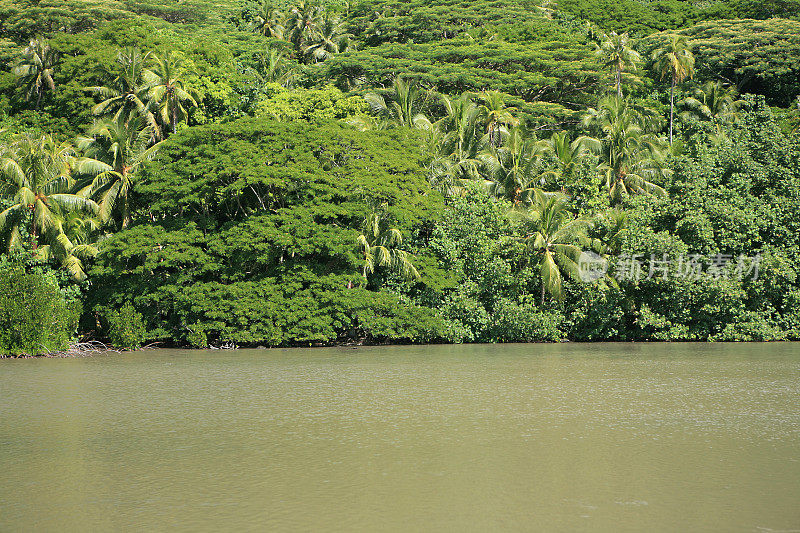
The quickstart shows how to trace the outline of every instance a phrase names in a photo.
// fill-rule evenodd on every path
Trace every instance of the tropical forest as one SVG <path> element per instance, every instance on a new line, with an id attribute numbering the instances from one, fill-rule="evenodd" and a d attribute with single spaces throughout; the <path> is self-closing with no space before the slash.
<path id="1" fill-rule="evenodd" d="M 123 350 L 147 346 L 207 348 L 584 341 L 800 341 L 800 0 L 750 0 L 352 0 L 0 0 L 0 355 L 53 355 L 93 340 Z"/>

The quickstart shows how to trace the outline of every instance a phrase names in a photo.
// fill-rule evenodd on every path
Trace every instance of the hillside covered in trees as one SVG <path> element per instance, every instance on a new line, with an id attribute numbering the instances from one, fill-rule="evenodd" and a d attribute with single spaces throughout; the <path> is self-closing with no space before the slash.
<path id="1" fill-rule="evenodd" d="M 345 343 L 494 342 L 640 340 L 800 340 L 800 4 L 799 0 L 643 1 L 457 0 L 269 1 L 0 0 L 0 354 L 54 353 L 79 340 L 100 339 L 128 349 L 152 343 L 183 346 L 283 346 Z"/>

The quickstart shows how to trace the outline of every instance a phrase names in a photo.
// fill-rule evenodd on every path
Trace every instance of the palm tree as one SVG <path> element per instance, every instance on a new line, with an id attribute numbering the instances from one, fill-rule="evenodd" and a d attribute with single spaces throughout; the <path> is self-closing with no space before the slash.
<path id="1" fill-rule="evenodd" d="M 625 98 L 619 98 L 615 94 L 600 98 L 596 108 L 587 108 L 581 119 L 583 125 L 593 127 L 599 130 L 601 124 L 608 120 L 613 120 L 609 117 L 625 116 L 634 121 L 647 133 L 658 133 L 663 129 L 664 119 L 661 111 Z"/>
<path id="2" fill-rule="evenodd" d="M 38 248 L 36 255 L 37 259 L 47 262 L 57 262 L 77 281 L 84 281 L 87 277 L 83 262 L 98 255 L 99 251 L 95 244 L 100 226 L 98 219 L 86 216 L 76 212 L 71 212 L 59 221 L 60 227 L 56 238 L 49 244 L 45 244 Z"/>
<path id="3" fill-rule="evenodd" d="M 175 133 L 178 121 L 187 120 L 186 104 L 196 108 L 197 104 L 195 99 L 186 88 L 182 78 L 186 75 L 183 59 L 171 50 L 162 57 L 154 56 L 152 70 L 147 70 L 144 74 L 150 88 L 148 94 L 162 122 L 170 125 L 173 133 Z"/>
<path id="4" fill-rule="evenodd" d="M 312 29 L 309 40 L 311 43 L 304 48 L 304 55 L 312 58 L 317 62 L 322 62 L 339 53 L 346 51 L 353 36 L 346 32 L 346 25 L 340 19 L 329 14 L 325 14 L 320 24 Z"/>
<path id="5" fill-rule="evenodd" d="M 612 31 L 610 35 L 603 35 L 603 39 L 601 45 L 597 48 L 595 53 L 602 63 L 604 67 L 610 70 L 614 77 L 617 95 L 622 98 L 621 82 L 622 72 L 627 69 L 634 70 L 641 59 L 640 55 L 630 47 L 628 34 L 624 33 L 620 35 Z"/>
<path id="6" fill-rule="evenodd" d="M 313 30 L 317 26 L 323 9 L 312 2 L 300 1 L 296 6 L 291 9 L 286 21 L 285 35 L 294 46 L 296 52 L 299 56 L 306 42 L 311 35 Z"/>
<path id="7" fill-rule="evenodd" d="M 55 83 L 53 77 L 55 67 L 58 63 L 58 55 L 42 38 L 32 39 L 23 52 L 23 56 L 14 68 L 14 72 L 18 79 L 19 83 L 25 87 L 26 101 L 30 101 L 36 94 L 35 109 L 39 109 L 42 97 L 45 90 L 55 91 Z"/>
<path id="8" fill-rule="evenodd" d="M 421 106 L 421 92 L 415 85 L 407 83 L 402 78 L 398 77 L 393 80 L 393 89 L 391 93 L 391 100 L 387 105 L 385 97 L 375 92 L 366 93 L 364 97 L 374 114 L 386 118 L 394 125 L 400 127 L 414 127 L 425 124 L 426 117 L 417 111 Z"/>
<path id="9" fill-rule="evenodd" d="M 684 114 L 693 114 L 703 118 L 722 123 L 728 123 L 736 120 L 738 108 L 745 102 L 737 99 L 737 94 L 734 88 L 724 86 L 720 81 L 708 81 L 700 87 L 694 89 L 692 96 L 687 97 L 680 101 L 687 109 Z"/>
<path id="10" fill-rule="evenodd" d="M 685 37 L 673 34 L 669 36 L 667 42 L 653 53 L 654 64 L 662 79 L 667 76 L 671 78 L 670 101 L 670 126 L 669 141 L 671 146 L 673 140 L 674 102 L 674 91 L 677 84 L 693 77 L 694 73 L 695 58 L 691 51 L 691 47 Z"/>
<path id="11" fill-rule="evenodd" d="M 547 294 L 559 300 L 563 298 L 563 277 L 578 278 L 579 260 L 582 251 L 578 243 L 584 239 L 587 225 L 586 221 L 575 217 L 570 213 L 568 197 L 560 193 L 546 193 L 537 189 L 533 195 L 531 205 L 522 210 L 516 209 L 510 212 L 512 219 L 518 220 L 524 234 L 523 238 L 529 255 L 529 261 L 538 267 L 541 278 L 541 304 L 544 305 Z"/>
<path id="12" fill-rule="evenodd" d="M 485 149 L 488 137 L 484 137 L 481 129 L 482 111 L 470 100 L 469 95 L 465 94 L 458 98 L 440 97 L 446 111 L 445 117 L 436 122 L 435 127 L 441 134 L 440 155 L 461 162 L 473 161 L 477 164 L 477 156 Z M 421 124 L 423 120 L 417 119 L 417 126 Z M 474 173 L 469 177 L 477 177 Z"/>
<path id="13" fill-rule="evenodd" d="M 546 179 L 552 178 L 556 181 L 560 181 L 564 185 L 574 173 L 575 169 L 591 152 L 592 140 L 586 137 L 582 136 L 570 141 L 568 133 L 564 131 L 553 133 L 550 138 L 539 142 L 540 148 L 544 154 L 551 156 L 558 168 L 545 172 L 542 177 Z"/>
<path id="14" fill-rule="evenodd" d="M 109 220 L 115 207 L 119 206 L 123 230 L 131 224 L 130 195 L 133 188 L 135 175 L 140 166 L 145 162 L 154 158 L 163 141 L 152 145 L 150 144 L 153 134 L 152 127 L 143 123 L 139 117 L 135 117 L 126 123 L 119 118 L 97 121 L 89 130 L 87 136 L 78 138 L 78 146 L 87 156 L 104 162 L 111 167 L 109 171 L 100 174 L 93 179 L 90 184 L 82 189 L 83 195 L 98 198 L 100 220 L 104 222 Z"/>
<path id="15" fill-rule="evenodd" d="M 489 137 L 489 142 L 495 146 L 499 146 L 500 142 L 500 137 L 499 130 L 501 126 L 516 126 L 520 123 L 518 119 L 514 117 L 512 113 L 517 108 L 505 106 L 505 95 L 499 91 L 492 90 L 481 93 L 480 97 L 483 103 L 480 108 L 484 114 L 486 119 L 486 130 Z"/>
<path id="16" fill-rule="evenodd" d="M 57 240 L 62 232 L 62 220 L 73 211 L 94 215 L 100 209 L 94 201 L 71 192 L 75 182 L 73 175 L 80 173 L 94 175 L 110 170 L 109 166 L 95 160 L 77 158 L 71 144 L 56 144 L 50 136 L 35 137 L 26 134 L 16 136 L 0 155 L 0 197 L 11 201 L 12 205 L 0 213 L 0 230 L 6 250 L 21 247 L 20 227 L 26 224 L 30 233 L 32 249 L 37 249 L 40 237 L 49 243 Z"/>
<path id="17" fill-rule="evenodd" d="M 282 23 L 284 17 L 270 2 L 263 2 L 260 7 L 258 13 L 253 17 L 252 24 L 255 31 L 266 37 L 271 38 L 283 39 L 285 29 Z"/>
<path id="18" fill-rule="evenodd" d="M 261 98 L 270 92 L 268 84 L 278 84 L 284 87 L 291 87 L 295 80 L 296 73 L 293 67 L 287 62 L 283 52 L 278 49 L 270 47 L 263 53 L 258 56 L 258 63 L 256 68 L 246 68 L 244 73 L 248 78 L 250 95 L 246 106 L 254 106 Z"/>
<path id="19" fill-rule="evenodd" d="M 377 117 L 361 114 L 344 120 L 345 123 L 353 127 L 359 131 L 383 131 L 389 129 L 393 126 L 386 117 L 377 116 Z"/>
<path id="20" fill-rule="evenodd" d="M 540 179 L 538 171 L 541 154 L 535 139 L 529 137 L 524 127 L 516 127 L 511 130 L 505 143 L 500 147 L 491 147 L 479 157 L 485 168 L 487 183 L 490 193 L 507 199 L 515 204 L 529 201 L 534 191 L 534 182 Z"/>
<path id="21" fill-rule="evenodd" d="M 482 126 L 482 111 L 471 99 L 467 93 L 458 98 L 452 98 L 442 95 L 441 100 L 446 112 L 445 116 L 434 124 L 428 125 L 437 144 L 436 155 L 430 166 L 430 179 L 432 186 L 449 196 L 459 190 L 464 181 L 479 178 L 480 155 L 487 149 L 488 136 L 483 135 Z M 425 123 L 421 118 L 416 121 L 418 127 Z"/>
<path id="22" fill-rule="evenodd" d="M 101 86 L 87 87 L 86 89 L 100 96 L 104 100 L 93 107 L 92 112 L 96 115 L 120 117 L 126 122 L 136 115 L 141 115 L 145 121 L 153 126 L 156 139 L 161 137 L 161 131 L 150 105 L 150 91 L 152 87 L 145 76 L 146 70 L 145 65 L 149 58 L 150 53 L 142 54 L 137 50 L 129 49 L 118 54 L 117 61 L 121 68 L 120 72 L 114 77 L 109 87 Z M 114 75 L 108 72 L 109 77 Z"/>
<path id="23" fill-rule="evenodd" d="M 596 252 L 604 254 L 620 254 L 624 238 L 628 223 L 628 215 L 626 211 L 619 209 L 613 208 L 602 212 L 595 216 L 593 226 L 595 233 L 599 235 L 599 246 L 594 246 Z"/>
<path id="24" fill-rule="evenodd" d="M 601 98 L 598 109 L 590 109 L 584 117 L 584 124 L 593 128 L 600 134 L 599 138 L 585 137 L 584 142 L 587 148 L 599 153 L 601 159 L 597 169 L 604 177 L 612 200 L 617 201 L 630 194 L 646 194 L 666 195 L 666 191 L 650 180 L 664 177 L 669 171 L 662 166 L 667 150 L 662 140 L 654 134 L 646 132 L 641 116 L 629 107 L 625 101 L 615 96 Z"/>
<path id="25" fill-rule="evenodd" d="M 262 81 L 266 83 L 277 83 L 286 87 L 292 84 L 295 72 L 287 63 L 284 53 L 276 48 L 269 48 L 266 54 L 261 56 L 259 61 Z"/>
<path id="26" fill-rule="evenodd" d="M 440 103 L 444 110 L 444 114 L 433 126 L 443 134 L 443 135 L 457 130 L 467 121 L 470 125 L 470 130 L 473 135 L 481 136 L 480 122 L 483 118 L 481 109 L 474 103 L 470 94 L 466 92 L 457 97 L 450 97 L 446 95 L 438 95 Z"/>
<path id="27" fill-rule="evenodd" d="M 411 262 L 412 255 L 398 247 L 403 243 L 402 233 L 396 228 L 389 227 L 389 219 L 386 212 L 386 203 L 379 206 L 371 205 L 369 212 L 365 218 L 362 227 L 362 234 L 358 236 L 357 241 L 363 254 L 364 262 L 362 274 L 366 280 L 379 267 L 386 268 L 389 272 L 397 274 L 408 280 L 420 280 L 420 274 Z"/>

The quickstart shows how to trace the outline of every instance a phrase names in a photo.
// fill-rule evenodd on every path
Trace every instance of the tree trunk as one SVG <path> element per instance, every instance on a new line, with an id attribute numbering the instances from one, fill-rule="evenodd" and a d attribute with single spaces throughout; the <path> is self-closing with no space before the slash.
<path id="1" fill-rule="evenodd" d="M 37 229 L 35 221 L 35 200 L 34 203 L 30 208 L 30 225 L 31 245 L 31 249 L 35 252 L 38 247 L 38 236 Z"/>
<path id="2" fill-rule="evenodd" d="M 173 135 L 176 131 L 177 119 L 177 111 L 175 105 L 173 105 L 172 108 L 172 131 Z"/>
<path id="3" fill-rule="evenodd" d="M 544 279 L 542 279 L 541 294 L 541 305 L 543 308 L 545 301 L 545 284 Z"/>
<path id="4" fill-rule="evenodd" d="M 618 67 L 615 74 L 617 93 L 618 97 L 620 98 L 622 97 L 621 84 L 621 71 Z"/>
<path id="5" fill-rule="evenodd" d="M 674 90 L 676 82 L 675 78 L 673 77 L 671 86 L 670 97 L 670 136 L 669 134 L 670 142 L 669 140 L 671 146 L 673 142 L 673 130 L 674 108 Z"/>
<path id="6" fill-rule="evenodd" d="M 127 190 L 123 196 L 123 204 L 122 208 L 123 214 L 122 228 L 125 229 L 129 227 L 132 221 L 130 211 L 128 194 Z"/>
<path id="7" fill-rule="evenodd" d="M 37 92 L 37 98 L 35 106 L 35 108 L 38 112 L 39 109 L 43 91 L 42 92 L 41 87 Z"/>

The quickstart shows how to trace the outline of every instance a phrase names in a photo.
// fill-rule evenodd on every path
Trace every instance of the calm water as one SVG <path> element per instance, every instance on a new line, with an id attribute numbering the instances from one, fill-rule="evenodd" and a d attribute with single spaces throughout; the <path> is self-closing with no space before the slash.
<path id="1" fill-rule="evenodd" d="M 267 531 L 486 531 L 509 530 L 580 531 L 800 531 L 800 344 L 668 345 L 590 345 L 529 345 L 191 352 L 161 350 L 78 359 L 0 361 L 0 531 Z"/>

